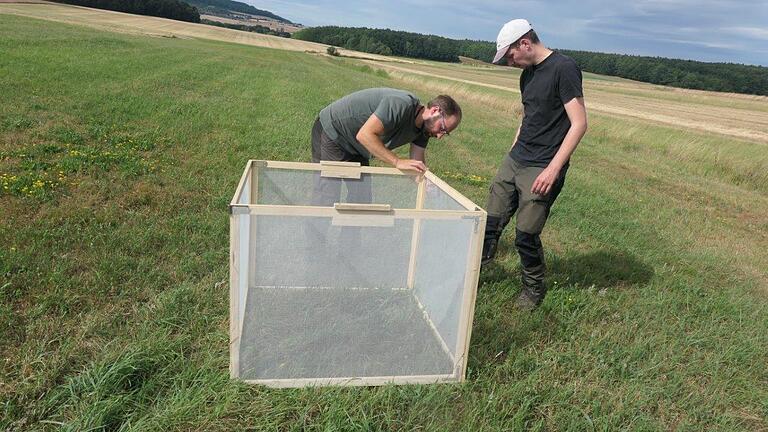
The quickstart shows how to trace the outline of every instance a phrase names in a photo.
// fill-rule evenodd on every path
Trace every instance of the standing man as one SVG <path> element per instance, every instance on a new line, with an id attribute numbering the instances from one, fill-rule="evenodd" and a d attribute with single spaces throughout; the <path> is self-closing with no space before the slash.
<path id="1" fill-rule="evenodd" d="M 427 144 L 430 137 L 441 139 L 457 128 L 462 118 L 461 108 L 450 96 L 442 95 L 436 97 L 425 106 L 410 92 L 388 88 L 371 88 L 352 93 L 332 103 L 320 111 L 312 130 L 312 161 L 345 161 L 358 162 L 367 167 L 371 155 L 401 170 L 426 171 L 425 158 Z M 331 205 L 339 199 L 341 183 L 338 179 L 323 179 L 315 184 L 315 205 Z M 362 180 L 345 180 L 350 191 L 349 200 L 353 202 L 370 202 L 370 183 Z M 397 148 L 410 142 L 410 159 L 400 159 L 391 151 Z"/>
<path id="2" fill-rule="evenodd" d="M 587 130 L 587 119 L 583 96 L 581 71 L 572 59 L 549 49 L 542 44 L 529 22 L 523 19 L 515 19 L 505 24 L 497 36 L 497 51 L 493 63 L 505 60 L 508 65 L 524 69 L 519 82 L 524 108 L 521 124 L 515 136 L 511 150 L 504 158 L 491 186 L 487 207 L 488 217 L 482 256 L 483 264 L 489 263 L 494 257 L 503 230 L 517 210 L 515 244 L 521 260 L 522 274 L 522 290 L 517 299 L 517 307 L 532 310 L 541 303 L 546 293 L 544 253 L 540 236 L 552 206 L 564 184 L 570 157 Z"/>

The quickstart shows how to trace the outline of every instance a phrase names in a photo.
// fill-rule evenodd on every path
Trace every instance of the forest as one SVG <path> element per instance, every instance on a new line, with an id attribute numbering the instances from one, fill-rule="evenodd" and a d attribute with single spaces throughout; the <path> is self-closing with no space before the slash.
<path id="1" fill-rule="evenodd" d="M 142 15 L 153 16 L 196 23 L 200 23 L 200 16 L 198 10 L 193 6 L 183 1 L 177 0 L 52 0 L 57 2 L 88 7 Z"/>
<path id="2" fill-rule="evenodd" d="M 574 59 L 583 71 L 610 76 L 615 76 L 649 83 L 693 89 L 761 95 L 768 95 L 768 67 L 728 63 L 714 63 L 666 58 L 558 49 L 556 50 Z M 493 42 L 473 40 L 457 40 L 438 36 L 384 29 L 359 28 L 327 26 L 306 28 L 292 35 L 293 38 L 317 42 L 363 52 L 449 62 L 459 62 L 459 57 L 463 56 L 487 62 L 493 57 L 496 49 Z"/>

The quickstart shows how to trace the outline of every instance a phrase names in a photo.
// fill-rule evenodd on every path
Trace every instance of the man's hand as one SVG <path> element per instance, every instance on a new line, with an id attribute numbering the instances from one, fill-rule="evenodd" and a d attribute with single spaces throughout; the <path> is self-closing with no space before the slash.
<path id="1" fill-rule="evenodd" d="M 549 193 L 554 183 L 557 179 L 559 174 L 559 170 L 555 170 L 550 167 L 547 167 L 539 174 L 533 183 L 531 190 L 531 194 L 545 195 Z"/>
<path id="2" fill-rule="evenodd" d="M 410 159 L 398 159 L 395 164 L 395 168 L 402 170 L 414 170 L 419 172 L 424 173 L 427 169 L 426 165 L 422 162 L 418 160 Z"/>

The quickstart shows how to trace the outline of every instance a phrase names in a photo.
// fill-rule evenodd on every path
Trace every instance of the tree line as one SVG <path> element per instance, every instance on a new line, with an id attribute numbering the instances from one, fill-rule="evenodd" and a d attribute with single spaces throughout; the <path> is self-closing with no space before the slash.
<path id="1" fill-rule="evenodd" d="M 768 68 L 764 67 L 730 63 L 713 63 L 657 57 L 639 56 L 566 50 L 559 51 L 573 58 L 583 70 L 604 75 L 616 76 L 651 83 L 693 89 L 763 95 L 768 95 Z"/>
<path id="2" fill-rule="evenodd" d="M 177 20 L 198 23 L 200 22 L 200 16 L 197 9 L 184 1 L 176 0 L 52 0 L 57 2 L 94 8 L 110 10 L 121 12 L 167 18 Z"/>
<path id="3" fill-rule="evenodd" d="M 369 53 L 400 56 L 450 62 L 459 62 L 455 41 L 447 38 L 431 35 L 425 35 L 400 31 L 364 28 L 356 28 L 329 26 L 305 28 L 293 34 L 293 38 L 321 43 Z"/>
<path id="4" fill-rule="evenodd" d="M 568 50 L 557 50 L 574 59 L 583 71 L 657 84 L 694 89 L 764 95 L 768 95 L 768 67 L 726 63 L 707 63 L 698 61 Z M 328 26 L 302 29 L 291 37 L 375 54 L 390 55 L 449 62 L 459 62 L 459 55 L 487 62 L 493 58 L 496 48 L 493 42 L 470 40 L 457 40 L 431 35 L 382 29 L 358 28 Z"/>

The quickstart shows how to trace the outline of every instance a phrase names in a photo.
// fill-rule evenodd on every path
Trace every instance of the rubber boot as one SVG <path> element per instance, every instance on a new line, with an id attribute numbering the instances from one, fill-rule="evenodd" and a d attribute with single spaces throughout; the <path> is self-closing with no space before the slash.
<path id="1" fill-rule="evenodd" d="M 547 288 L 544 282 L 544 278 L 546 267 L 543 262 L 541 265 L 526 268 L 522 267 L 521 278 L 522 289 L 516 300 L 516 305 L 519 309 L 528 310 L 532 310 L 538 307 L 542 302 L 547 292 Z"/>
<path id="2" fill-rule="evenodd" d="M 540 240 L 540 235 L 527 233 L 516 229 L 516 233 L 515 244 L 519 254 L 521 262 L 521 282 L 522 290 L 518 296 L 516 304 L 519 308 L 527 310 L 532 310 L 539 306 L 543 300 L 546 293 L 547 289 L 544 283 L 544 278 L 546 270 L 543 247 Z"/>
<path id="3" fill-rule="evenodd" d="M 498 243 L 502 233 L 503 228 L 501 225 L 501 218 L 493 216 L 488 216 L 487 219 L 481 261 L 481 265 L 484 266 L 492 262 L 497 251 Z"/>

